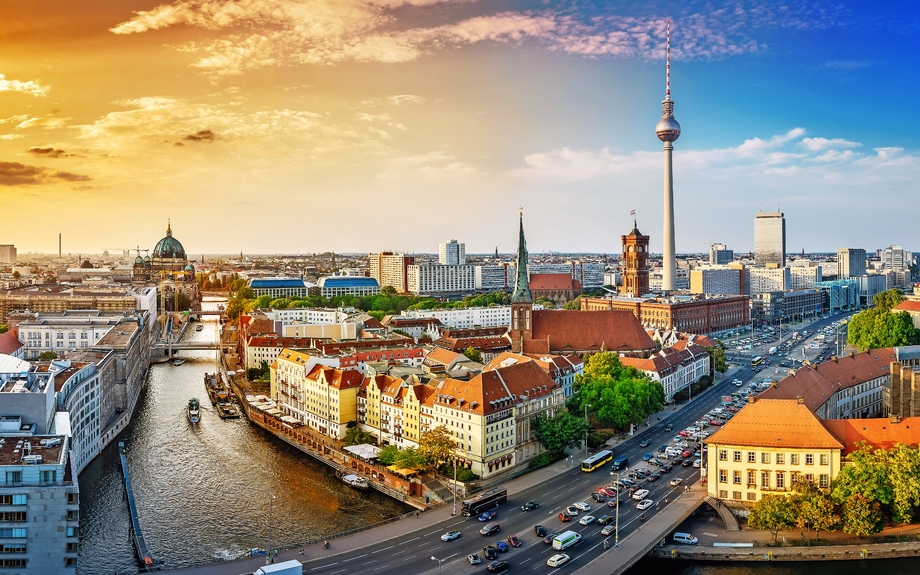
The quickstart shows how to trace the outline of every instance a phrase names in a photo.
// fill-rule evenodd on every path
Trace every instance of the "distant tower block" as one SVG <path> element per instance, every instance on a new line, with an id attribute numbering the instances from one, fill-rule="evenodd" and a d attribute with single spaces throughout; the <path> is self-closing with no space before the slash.
<path id="1" fill-rule="evenodd" d="M 662 118 L 656 126 L 656 133 L 659 139 L 664 142 L 664 204 L 662 290 L 667 291 L 676 291 L 676 271 L 674 215 L 672 160 L 673 142 L 679 138 L 681 132 L 679 123 L 675 120 L 673 115 L 674 103 L 671 99 L 670 92 L 670 20 L 668 20 L 667 29 L 666 89 L 666 97 L 662 104 Z"/>

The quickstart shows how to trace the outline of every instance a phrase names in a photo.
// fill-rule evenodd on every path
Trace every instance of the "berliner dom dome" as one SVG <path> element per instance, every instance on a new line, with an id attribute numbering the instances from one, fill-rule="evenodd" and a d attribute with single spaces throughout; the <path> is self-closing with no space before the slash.
<path id="1" fill-rule="evenodd" d="M 181 243 L 172 236 L 171 224 L 168 224 L 167 233 L 166 237 L 162 238 L 156 245 L 151 256 L 155 259 L 175 259 L 188 260 L 185 251 Z"/>

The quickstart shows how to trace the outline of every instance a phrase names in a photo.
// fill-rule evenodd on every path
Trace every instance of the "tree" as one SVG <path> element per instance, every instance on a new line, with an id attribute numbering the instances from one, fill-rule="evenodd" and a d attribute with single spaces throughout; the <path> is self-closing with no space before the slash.
<path id="1" fill-rule="evenodd" d="M 916 446 L 910 446 L 899 443 L 893 448 L 887 451 L 886 471 L 892 491 L 891 511 L 893 520 L 898 522 L 911 523 L 911 511 L 920 504 L 920 482 L 916 481 L 920 474 L 920 449 Z"/>
<path id="2" fill-rule="evenodd" d="M 475 349 L 471 346 L 464 351 L 463 354 L 464 355 L 471 360 L 477 363 L 483 364 L 484 362 L 480 351 Z"/>
<path id="3" fill-rule="evenodd" d="M 348 446 L 366 444 L 375 444 L 377 440 L 376 436 L 363 430 L 358 426 L 347 428 L 344 438 L 344 443 Z"/>
<path id="4" fill-rule="evenodd" d="M 575 378 L 572 397 L 566 402 L 569 410 L 579 413 L 588 410 L 602 426 L 624 428 L 632 424 L 644 421 L 652 414 L 662 410 L 664 399 L 664 393 L 661 384 L 653 381 L 645 374 L 633 368 L 622 365 L 617 354 L 609 352 L 601 352 L 591 356 L 586 360 L 584 373 Z"/>
<path id="5" fill-rule="evenodd" d="M 884 311 L 889 311 L 903 301 L 903 295 L 900 289 L 895 288 L 876 294 L 873 299 L 875 307 Z"/>
<path id="6" fill-rule="evenodd" d="M 381 287 L 381 294 L 385 295 L 386 296 L 393 296 L 397 295 L 397 291 L 396 290 L 393 286 L 387 285 Z"/>
<path id="7" fill-rule="evenodd" d="M 846 533 L 855 534 L 859 537 L 880 532 L 884 526 L 884 519 L 878 502 L 870 499 L 859 493 L 855 493 L 847 499 L 842 508 L 843 529 Z"/>
<path id="8" fill-rule="evenodd" d="M 391 444 L 383 446 L 377 456 L 378 461 L 383 465 L 388 466 L 393 464 L 399 449 L 397 446 Z"/>
<path id="9" fill-rule="evenodd" d="M 57 359 L 57 353 L 52 351 L 48 351 L 39 353 L 39 360 L 48 361 Z"/>
<path id="10" fill-rule="evenodd" d="M 20 279 L 21 277 L 21 273 L 17 270 L 15 270 L 14 272 L 13 270 L 12 277 L 15 279 Z"/>
<path id="11" fill-rule="evenodd" d="M 854 494 L 859 494 L 869 499 L 887 505 L 892 502 L 892 488 L 886 472 L 887 458 L 882 450 L 875 450 L 864 442 L 860 442 L 855 450 L 848 455 L 849 464 L 842 467 L 831 487 L 831 497 L 839 504 L 845 504 Z"/>
<path id="12" fill-rule="evenodd" d="M 779 531 L 791 528 L 795 523 L 795 514 L 790 500 L 785 495 L 765 495 L 754 504 L 748 516 L 748 524 L 755 529 L 767 530 L 772 534 L 774 543 L 776 542 Z"/>
<path id="13" fill-rule="evenodd" d="M 546 449 L 550 451 L 561 453 L 570 448 L 574 448 L 580 445 L 590 427 L 587 421 L 571 414 L 566 410 L 559 410 L 551 418 L 541 413 L 531 419 L 531 428 L 535 436 Z"/>
<path id="14" fill-rule="evenodd" d="M 409 447 L 404 449 L 399 449 L 396 454 L 394 459 L 393 464 L 400 468 L 407 469 L 420 470 L 427 469 L 429 466 L 425 457 L 421 454 L 419 450 L 413 447 Z"/>
<path id="15" fill-rule="evenodd" d="M 892 312 L 891 310 L 903 300 L 903 296 L 900 290 L 892 289 L 877 294 L 874 298 L 875 307 L 856 314 L 849 322 L 848 331 L 848 343 L 858 347 L 864 351 L 871 349 L 912 345 L 920 341 L 918 330 L 914 328 L 912 319 L 907 312 Z"/>
<path id="16" fill-rule="evenodd" d="M 811 481 L 800 479 L 794 486 L 795 493 L 792 497 L 792 506 L 795 513 L 795 525 L 800 529 L 808 527 L 815 529 L 817 534 L 822 530 L 829 531 L 837 529 L 841 520 L 837 507 L 828 495 L 822 491 Z"/>
<path id="17" fill-rule="evenodd" d="M 9 329 L 9 325 L 7 324 L 0 324 L 0 333 L 4 333 L 8 331 Z"/>
<path id="18" fill-rule="evenodd" d="M 717 341 L 715 346 L 707 347 L 705 348 L 709 355 L 710 355 L 713 372 L 724 373 L 728 370 L 728 365 L 725 353 L 725 346 L 721 341 Z"/>
<path id="19" fill-rule="evenodd" d="M 418 455 L 427 469 L 435 468 L 442 462 L 448 461 L 451 457 L 455 444 L 451 431 L 444 425 L 439 425 L 438 427 L 422 433 L 419 442 Z"/>
<path id="20" fill-rule="evenodd" d="M 581 300 L 582 296 L 579 296 L 574 299 L 566 303 L 562 306 L 564 310 L 581 310 Z"/>

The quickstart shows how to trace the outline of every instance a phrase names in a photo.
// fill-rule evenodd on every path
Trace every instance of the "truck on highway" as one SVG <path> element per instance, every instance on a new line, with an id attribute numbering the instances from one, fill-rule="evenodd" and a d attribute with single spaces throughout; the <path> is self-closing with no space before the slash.
<path id="1" fill-rule="evenodd" d="M 769 348 L 768 353 L 771 355 L 775 355 L 777 351 L 777 347 L 774 346 L 774 347 Z"/>
<path id="2" fill-rule="evenodd" d="M 552 544 L 553 550 L 563 550 L 577 543 L 581 540 L 581 535 L 573 531 L 566 531 L 554 537 Z"/>
<path id="3" fill-rule="evenodd" d="M 253 575 L 303 575 L 303 565 L 297 560 L 290 560 L 284 562 L 268 565 L 261 567 L 254 572 Z"/>

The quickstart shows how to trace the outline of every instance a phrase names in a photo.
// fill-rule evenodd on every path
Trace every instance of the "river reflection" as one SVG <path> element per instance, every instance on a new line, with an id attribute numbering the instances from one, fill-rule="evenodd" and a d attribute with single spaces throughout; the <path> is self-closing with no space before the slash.
<path id="1" fill-rule="evenodd" d="M 179 354 L 188 361 L 178 367 L 169 363 L 152 365 L 145 394 L 141 399 L 131 425 L 120 438 L 127 444 L 129 465 L 142 528 L 152 554 L 168 568 L 184 567 L 235 557 L 253 547 L 267 548 L 270 495 L 274 494 L 271 531 L 273 547 L 293 548 L 305 541 L 382 520 L 409 511 L 405 505 L 373 491 L 364 493 L 347 488 L 324 466 L 245 420 L 221 420 L 208 400 L 203 383 L 204 374 L 216 370 L 214 351 L 186 351 Z M 80 474 L 81 540 L 77 574 L 116 573 L 138 572 L 129 532 L 130 521 L 118 460 L 116 440 Z M 203 331 L 188 330 L 186 341 L 213 341 L 217 333 L 217 320 L 205 319 Z M 196 427 L 188 422 L 185 411 L 189 398 L 201 399 L 202 419 Z M 215 309 L 216 302 L 205 302 L 205 309 Z"/>

